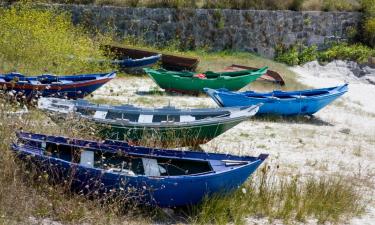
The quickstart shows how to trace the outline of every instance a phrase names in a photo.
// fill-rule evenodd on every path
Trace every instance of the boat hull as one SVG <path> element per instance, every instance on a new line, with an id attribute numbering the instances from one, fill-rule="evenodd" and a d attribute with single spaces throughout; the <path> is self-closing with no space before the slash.
<path id="1" fill-rule="evenodd" d="M 157 144 L 161 144 L 163 146 L 194 146 L 206 143 L 216 137 L 235 126 L 245 119 L 238 119 L 236 120 L 226 121 L 218 123 L 213 123 L 200 125 L 163 127 L 149 127 L 127 126 L 112 125 L 108 124 L 106 125 L 102 124 L 98 125 L 100 131 L 99 133 L 103 138 L 120 140 L 124 140 L 136 143 L 146 143 L 150 141 Z"/>
<path id="2" fill-rule="evenodd" d="M 262 103 L 263 104 L 258 111 L 257 115 L 264 114 L 272 114 L 285 116 L 304 115 L 310 115 L 314 114 L 347 92 L 347 85 L 337 87 L 338 91 L 325 95 L 320 96 L 308 97 L 299 97 L 297 93 L 296 98 L 284 99 L 276 98 L 272 98 L 272 96 L 268 96 L 267 98 L 249 97 L 245 94 L 226 92 L 228 91 L 213 91 L 210 95 L 215 101 L 219 106 L 226 107 L 241 106 L 245 106 Z"/>
<path id="3" fill-rule="evenodd" d="M 187 92 L 203 92 L 203 88 L 209 88 L 216 89 L 225 88 L 229 90 L 238 90 L 244 87 L 257 79 L 265 73 L 256 73 L 247 75 L 230 77 L 228 76 L 222 76 L 215 79 L 202 79 L 198 77 L 183 77 L 165 74 L 150 70 L 146 70 L 146 72 L 154 81 L 159 87 L 168 91 Z"/>
<path id="4" fill-rule="evenodd" d="M 88 95 L 92 93 L 99 88 L 114 78 L 116 74 L 112 72 L 112 75 L 110 74 L 106 77 L 94 80 L 65 84 L 61 84 L 39 85 L 37 84 L 35 85 L 27 83 L 0 82 L 0 89 L 7 91 L 12 91 L 19 95 L 25 96 L 29 99 L 33 97 L 40 97 L 38 96 L 47 97 L 60 97 L 72 99 L 83 98 Z"/>

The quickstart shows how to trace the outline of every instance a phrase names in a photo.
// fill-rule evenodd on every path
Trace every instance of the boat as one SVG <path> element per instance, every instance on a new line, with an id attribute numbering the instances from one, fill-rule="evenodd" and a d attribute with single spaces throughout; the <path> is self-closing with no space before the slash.
<path id="1" fill-rule="evenodd" d="M 8 74 L 0 75 L 0 89 L 14 92 L 18 95 L 26 96 L 29 99 L 40 96 L 46 97 L 48 96 L 69 98 L 72 99 L 82 98 L 90 94 L 112 79 L 116 77 L 116 72 L 97 74 L 72 75 L 64 76 L 58 76 L 47 74 L 36 76 L 26 76 L 22 74 L 13 72 Z"/>
<path id="2" fill-rule="evenodd" d="M 258 70 L 246 70 L 231 72 L 220 72 L 220 73 L 209 71 L 202 73 L 187 72 L 169 71 L 162 69 L 157 70 L 146 68 L 144 69 L 147 74 L 162 88 L 168 91 L 187 93 L 196 93 L 203 92 L 203 88 L 214 88 L 212 89 L 226 88 L 230 90 L 238 90 L 244 87 L 258 78 L 267 72 L 267 67 L 264 67 Z"/>
<path id="3" fill-rule="evenodd" d="M 18 158 L 32 165 L 40 171 L 47 173 L 52 183 L 68 183 L 71 190 L 88 195 L 99 197 L 103 195 L 121 197 L 126 201 L 127 200 L 147 205 L 156 205 L 162 207 L 172 207 L 197 204 L 205 197 L 215 194 L 224 194 L 234 190 L 244 183 L 247 179 L 262 163 L 269 156 L 263 153 L 256 157 L 246 156 L 240 156 L 192 151 L 182 151 L 150 148 L 130 145 L 129 143 L 110 140 L 98 142 L 63 137 L 21 132 L 18 136 L 17 142 L 12 144 L 12 149 L 16 154 Z"/>
<path id="4" fill-rule="evenodd" d="M 245 106 L 262 103 L 263 104 L 257 114 L 272 114 L 285 116 L 302 115 L 312 115 L 320 110 L 344 94 L 348 91 L 348 84 L 338 86 L 326 88 L 306 90 L 296 91 L 284 91 L 276 90 L 271 92 L 261 93 L 252 91 L 240 92 L 238 93 L 229 91 L 225 89 L 214 90 L 206 88 L 205 91 L 218 105 L 222 107 Z"/>
<path id="5" fill-rule="evenodd" d="M 149 144 L 155 144 L 165 146 L 194 146 L 207 142 L 243 121 L 255 115 L 259 108 L 259 105 L 240 107 L 216 108 L 192 109 L 178 109 L 172 106 L 168 106 L 161 108 L 141 108 L 130 105 L 122 105 L 116 106 L 95 104 L 84 100 L 69 100 L 53 98 L 41 98 L 38 102 L 38 108 L 46 112 L 57 121 L 65 121 L 68 115 L 81 119 L 95 125 L 101 136 L 105 138 L 124 140 L 136 143 L 143 143 L 146 141 L 153 141 Z"/>
<path id="6" fill-rule="evenodd" d="M 285 82 L 281 75 L 277 72 L 273 70 L 269 70 L 268 68 L 267 73 L 266 73 L 257 79 L 257 81 L 265 81 L 275 83 L 281 85 L 279 86 L 284 86 L 285 84 Z M 247 66 L 232 64 L 231 66 L 225 67 L 223 71 L 229 72 L 233 71 L 250 70 L 256 70 L 260 68 Z"/>
<path id="7" fill-rule="evenodd" d="M 184 56 L 180 56 L 168 54 L 162 54 L 162 60 L 161 58 L 162 66 L 163 68 L 167 70 L 178 71 L 196 71 L 199 61 L 197 58 L 188 57 Z"/>
<path id="8" fill-rule="evenodd" d="M 140 72 L 142 68 L 149 67 L 157 63 L 161 58 L 161 54 L 154 52 L 147 51 L 138 49 L 124 48 L 109 45 L 105 45 L 104 48 L 107 55 L 115 58 L 109 62 L 117 66 L 122 70 L 127 72 L 136 73 Z"/>
<path id="9" fill-rule="evenodd" d="M 161 56 L 161 66 L 166 69 L 170 70 L 179 71 L 195 71 L 200 61 L 196 58 L 167 54 L 162 53 Z M 114 55 L 116 59 L 137 58 L 145 58 L 153 56 L 160 55 L 160 53 L 147 50 L 136 49 L 117 45 L 105 45 L 104 48 L 108 53 L 107 54 L 109 57 Z"/>

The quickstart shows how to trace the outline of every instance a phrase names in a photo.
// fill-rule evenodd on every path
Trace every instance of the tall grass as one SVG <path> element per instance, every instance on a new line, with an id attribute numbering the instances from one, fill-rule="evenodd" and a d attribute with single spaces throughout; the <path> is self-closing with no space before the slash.
<path id="1" fill-rule="evenodd" d="M 311 177 L 303 178 L 298 176 L 288 177 L 283 177 L 275 176 L 274 172 L 270 171 L 266 166 L 252 179 L 246 183 L 234 193 L 224 197 L 219 195 L 211 198 L 207 198 L 200 206 L 193 208 L 191 220 L 195 223 L 202 224 L 225 224 L 233 222 L 235 224 L 245 224 L 246 217 L 267 217 L 270 221 L 277 220 L 281 220 L 285 223 L 289 223 L 293 221 L 305 222 L 309 219 L 313 218 L 317 219 L 318 223 L 332 222 L 336 223 L 344 221 L 347 217 L 359 215 L 364 212 L 364 204 L 362 201 L 360 190 L 351 182 L 339 176 L 331 176 Z"/>
<path id="2" fill-rule="evenodd" d="M 17 71 L 28 74 L 47 73 L 73 73 L 96 72 L 110 69 L 109 65 L 103 64 L 95 63 L 95 59 L 105 59 L 98 45 L 106 38 L 95 40 L 88 35 L 82 27 L 73 25 L 70 15 L 64 12 L 59 12 L 52 10 L 47 10 L 37 9 L 28 4 L 17 4 L 9 8 L 0 8 L 0 72 L 4 72 Z"/>

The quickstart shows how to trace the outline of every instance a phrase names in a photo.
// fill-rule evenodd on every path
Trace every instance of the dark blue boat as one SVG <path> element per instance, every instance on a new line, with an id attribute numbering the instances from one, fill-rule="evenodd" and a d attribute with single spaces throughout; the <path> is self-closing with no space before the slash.
<path id="1" fill-rule="evenodd" d="M 74 75 L 64 76 L 56 76 L 47 74 L 38 76 L 26 76 L 19 73 L 13 73 L 2 75 L 0 75 L 0 88 L 7 91 L 13 91 L 18 94 L 22 94 L 28 98 L 31 98 L 36 96 L 51 97 L 61 97 L 75 99 L 84 97 L 90 94 L 102 86 L 109 81 L 116 77 L 116 72 L 111 72 L 112 73 L 94 74 Z"/>
<path id="2" fill-rule="evenodd" d="M 143 204 L 158 205 L 162 207 L 172 207 L 198 203 L 207 195 L 215 193 L 226 193 L 240 186 L 257 168 L 269 156 L 262 154 L 256 157 L 188 151 L 181 151 L 149 148 L 136 146 L 132 146 L 125 142 L 107 140 L 103 142 L 97 142 L 38 134 L 28 133 L 18 133 L 18 142 L 12 145 L 12 148 L 22 160 L 36 164 L 38 168 L 49 173 L 50 177 L 60 181 L 72 180 L 72 189 L 86 193 L 100 193 L 115 192 L 136 200 Z"/>
<path id="3" fill-rule="evenodd" d="M 221 107 L 239 106 L 248 106 L 263 103 L 257 114 L 273 114 L 286 116 L 299 115 L 312 115 L 341 96 L 348 91 L 348 84 L 343 84 L 345 85 L 327 88 L 296 91 L 285 92 L 283 91 L 275 91 L 264 93 L 260 93 L 252 91 L 240 92 L 231 92 L 225 89 L 220 89 L 216 90 L 205 88 L 205 92 Z"/>
<path id="4" fill-rule="evenodd" d="M 156 63 L 160 60 L 161 56 L 160 54 L 156 54 L 158 55 L 147 56 L 149 57 L 138 58 L 134 58 L 116 59 L 111 61 L 112 63 L 113 64 L 118 66 L 122 69 L 134 69 L 147 67 L 152 65 Z"/>

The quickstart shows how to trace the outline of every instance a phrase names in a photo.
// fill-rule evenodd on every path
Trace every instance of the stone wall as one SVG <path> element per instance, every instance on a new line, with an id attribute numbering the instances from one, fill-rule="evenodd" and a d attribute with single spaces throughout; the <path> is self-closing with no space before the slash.
<path id="1" fill-rule="evenodd" d="M 321 47 L 329 40 L 336 39 L 346 39 L 351 28 L 358 28 L 362 14 L 357 12 L 305 12 L 283 11 L 247 10 L 182 9 L 172 9 L 130 8 L 72 5 L 59 5 L 59 7 L 72 12 L 74 22 L 86 24 L 95 29 L 105 31 L 114 28 L 119 38 L 131 35 L 143 38 L 146 42 L 162 44 L 172 40 L 180 40 L 186 47 L 197 48 L 207 47 L 216 50 L 231 49 L 249 51 L 268 57 L 273 57 L 275 53 L 275 46 L 280 45 L 289 46 L 296 43 L 302 43 L 308 45 L 315 44 Z"/>

